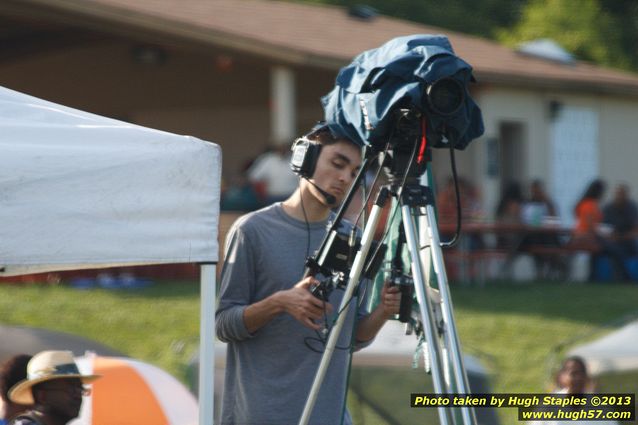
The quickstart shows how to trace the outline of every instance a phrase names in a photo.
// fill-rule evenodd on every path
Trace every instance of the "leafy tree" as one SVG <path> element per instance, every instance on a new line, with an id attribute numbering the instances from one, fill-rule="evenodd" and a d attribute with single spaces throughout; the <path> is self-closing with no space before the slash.
<path id="1" fill-rule="evenodd" d="M 382 14 L 460 32 L 498 40 L 512 46 L 539 38 L 551 38 L 581 59 L 604 65 L 628 69 L 638 70 L 638 0 L 632 0 L 295 0 L 305 2 L 331 4 L 349 7 L 365 4 L 374 8 Z"/>
<path id="2" fill-rule="evenodd" d="M 390 16 L 448 29 L 459 32 L 493 38 L 495 28 L 511 26 L 517 21 L 520 15 L 520 10 L 527 0 L 373 0 L 311 0 L 309 2 L 339 5 L 349 7 L 365 4 L 372 7 L 384 15 Z"/>
<path id="3" fill-rule="evenodd" d="M 521 42 L 542 38 L 548 38 L 552 39 L 579 58 L 601 64 L 625 68 L 631 68 L 631 59 L 621 48 L 623 37 L 618 17 L 604 9 L 598 0 L 532 0 L 525 7 L 520 21 L 511 30 L 505 29 L 498 31 L 497 38 L 505 43 L 513 46 Z"/>
<path id="4" fill-rule="evenodd" d="M 620 43 L 620 48 L 630 62 L 632 70 L 638 70 L 638 2 L 635 0 L 601 0 L 601 4 L 604 9 L 613 16 L 618 24 Z"/>

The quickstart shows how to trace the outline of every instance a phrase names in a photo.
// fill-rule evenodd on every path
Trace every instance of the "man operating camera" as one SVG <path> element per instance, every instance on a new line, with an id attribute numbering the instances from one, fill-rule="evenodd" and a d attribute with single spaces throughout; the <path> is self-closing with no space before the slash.
<path id="1" fill-rule="evenodd" d="M 322 355 L 327 332 L 339 313 L 348 315 L 317 399 L 310 423 L 326 425 L 352 422 L 344 406 L 351 345 L 357 349 L 369 344 L 386 320 L 398 312 L 400 300 L 397 288 L 384 287 L 379 305 L 368 315 L 361 302 L 350 301 L 345 311 L 338 311 L 343 292 L 335 289 L 326 301 L 312 294 L 311 289 L 320 283 L 318 277 L 303 277 L 306 258 L 315 252 L 325 235 L 328 222 L 335 217 L 331 209 L 342 202 L 361 164 L 361 148 L 347 139 L 334 138 L 327 127 L 323 125 L 300 140 L 304 145 L 302 169 L 296 170 L 301 177 L 299 187 L 288 199 L 242 217 L 233 225 L 226 242 L 226 260 L 222 270 L 220 300 L 216 314 L 217 334 L 219 339 L 228 343 L 224 394 L 222 405 L 222 424 L 296 424 L 299 420 Z"/>

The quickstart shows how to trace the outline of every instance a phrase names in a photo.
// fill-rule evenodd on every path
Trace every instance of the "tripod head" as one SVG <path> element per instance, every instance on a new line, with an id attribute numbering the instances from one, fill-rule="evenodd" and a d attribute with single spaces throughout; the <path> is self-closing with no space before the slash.
<path id="1" fill-rule="evenodd" d="M 427 143 L 424 128 L 425 124 L 423 115 L 417 110 L 413 109 L 402 108 L 394 111 L 395 121 L 392 134 L 388 143 L 389 149 L 382 153 L 381 164 L 389 178 L 391 185 L 395 186 L 404 183 L 412 184 L 425 173 L 428 163 L 431 159 L 431 151 Z"/>

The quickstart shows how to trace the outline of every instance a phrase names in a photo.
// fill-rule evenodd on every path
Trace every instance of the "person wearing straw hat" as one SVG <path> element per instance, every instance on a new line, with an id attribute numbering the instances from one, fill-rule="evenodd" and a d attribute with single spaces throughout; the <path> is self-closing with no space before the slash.
<path id="1" fill-rule="evenodd" d="M 13 419 L 9 425 L 65 425 L 73 419 L 78 417 L 82 403 L 82 396 L 90 395 L 90 390 L 84 387 L 84 384 L 89 384 L 99 377 L 99 375 L 84 375 L 79 372 L 78 368 L 70 351 L 44 351 L 34 355 L 27 365 L 27 378 L 14 385 L 9 392 L 9 397 L 12 402 L 21 404 L 34 405 L 31 409 Z"/>
<path id="2" fill-rule="evenodd" d="M 10 419 L 27 410 L 30 406 L 14 403 L 9 399 L 9 390 L 17 383 L 25 379 L 27 366 L 32 356 L 25 354 L 17 354 L 5 361 L 0 368 L 0 425 L 7 425 Z"/>

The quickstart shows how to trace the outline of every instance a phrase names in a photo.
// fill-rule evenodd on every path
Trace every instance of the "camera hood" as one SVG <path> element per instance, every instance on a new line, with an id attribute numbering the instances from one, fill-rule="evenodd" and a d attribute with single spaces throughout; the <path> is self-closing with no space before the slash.
<path id="1" fill-rule="evenodd" d="M 400 109 L 408 109 L 426 119 L 426 135 L 430 145 L 436 147 L 452 147 L 463 150 L 474 139 L 482 135 L 484 131 L 481 111 L 469 94 L 468 86 L 474 79 L 471 66 L 456 56 L 448 39 L 442 35 L 413 35 L 393 39 L 378 48 L 364 52 L 357 56 L 351 64 L 341 69 L 337 77 L 335 88 L 322 99 L 326 122 L 334 137 L 345 137 L 362 146 L 367 144 L 380 151 L 388 142 L 392 143 L 396 113 Z"/>

